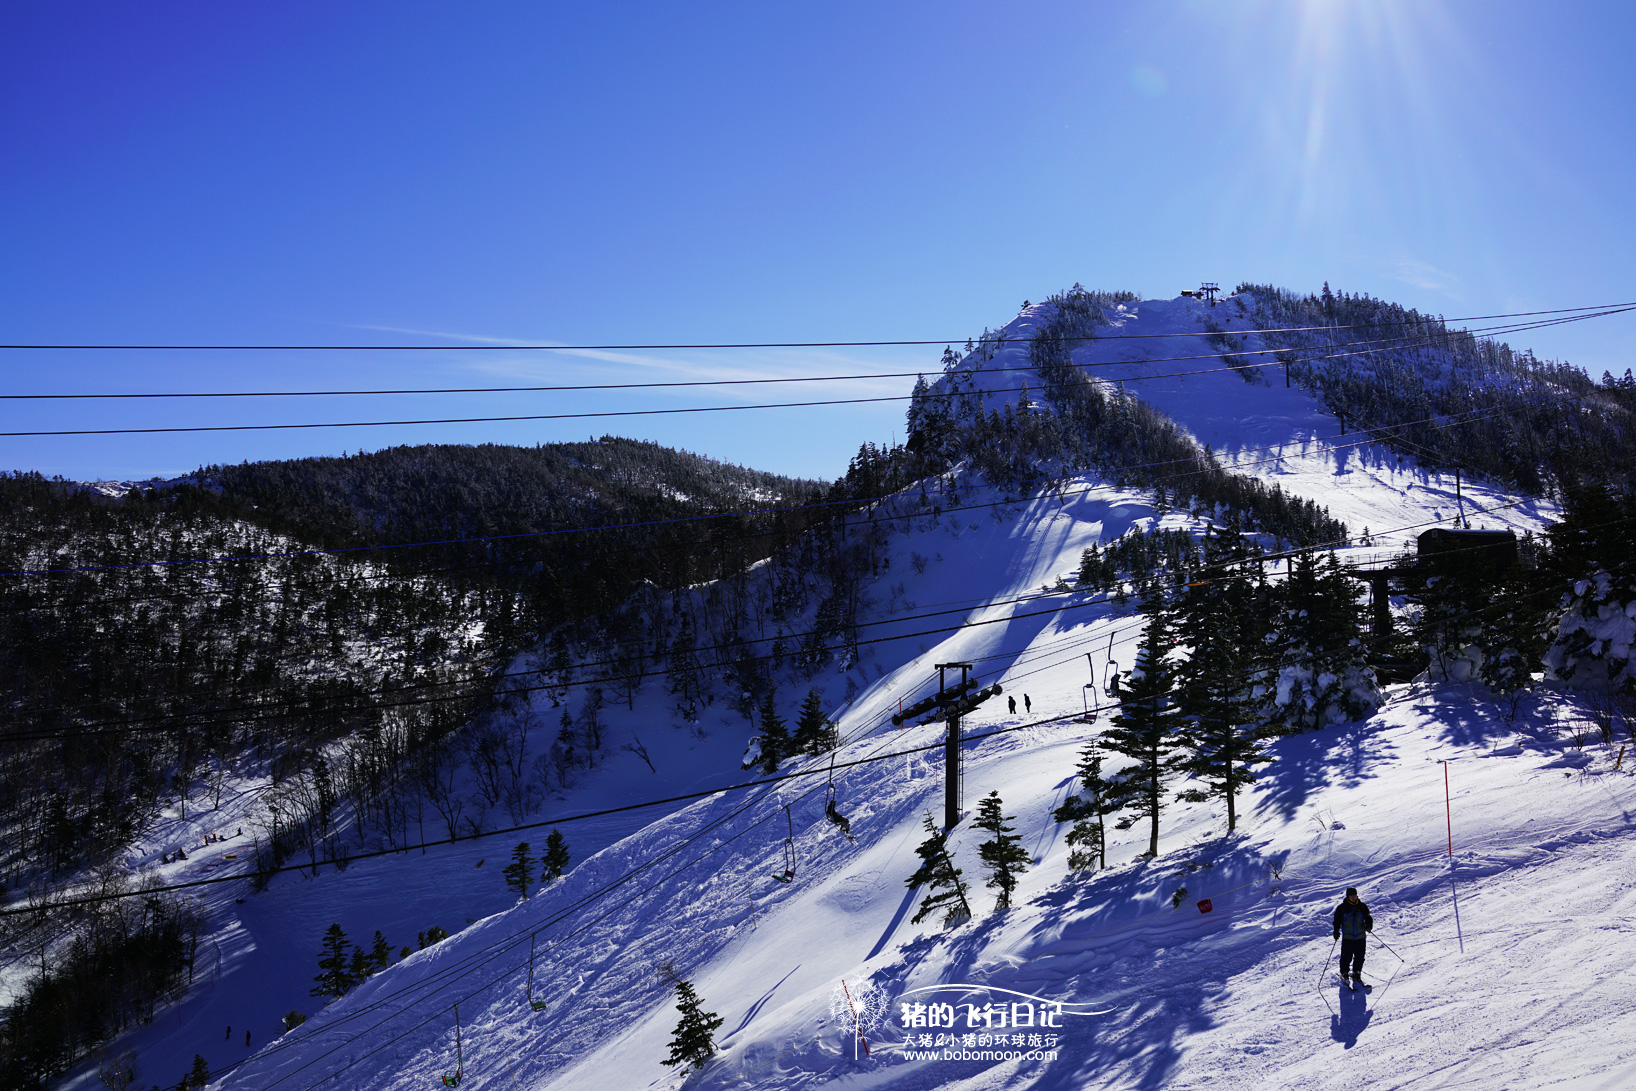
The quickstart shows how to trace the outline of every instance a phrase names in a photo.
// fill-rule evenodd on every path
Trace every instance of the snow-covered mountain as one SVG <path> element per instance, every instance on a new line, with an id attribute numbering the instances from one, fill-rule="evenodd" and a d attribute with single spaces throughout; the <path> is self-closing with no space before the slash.
<path id="1" fill-rule="evenodd" d="M 1274 740 L 1262 779 L 1241 798 L 1233 837 L 1219 803 L 1180 803 L 1165 814 L 1158 857 L 1146 857 L 1147 826 L 1110 830 L 1106 871 L 1071 873 L 1056 808 L 1072 792 L 1079 750 L 1107 726 L 1109 672 L 1131 665 L 1142 621 L 1131 606 L 1073 586 L 1083 550 L 1139 527 L 1202 530 L 1209 515 L 1087 473 L 1048 472 L 1049 486 L 994 480 L 965 465 L 938 480 L 935 504 L 911 489 L 871 511 L 884 531 L 877 575 L 860 596 L 858 649 L 815 681 L 843 742 L 831 756 L 786 760 L 774 782 L 736 768 L 747 734 L 740 716 L 714 705 L 683 726 L 658 678 L 606 711 L 610 739 L 640 740 L 648 758 L 621 749 L 546 808 L 549 818 L 707 790 L 708 797 L 561 825 L 577 865 L 528 899 L 516 902 L 495 875 L 515 839 L 542 845 L 547 829 L 358 862 L 311 879 L 282 876 L 262 895 L 211 894 L 218 968 L 208 987 L 129 1040 L 140 1056 L 139 1086 L 180 1076 L 210 1023 L 232 1028 L 208 1062 L 223 1089 L 426 1088 L 459 1071 L 461 1087 L 545 1089 L 718 1088 L 1319 1088 L 1636 1086 L 1635 987 L 1625 968 L 1636 949 L 1636 781 L 1573 695 L 1545 688 L 1509 718 L 1479 685 L 1399 684 L 1372 718 Z M 1210 329 L 1230 312 L 1186 299 L 1111 303 L 1098 337 L 1072 346 L 1072 362 L 1165 414 L 1227 467 L 1322 505 L 1353 532 L 1342 559 L 1375 562 L 1463 512 L 1471 526 L 1539 532 L 1558 514 L 1551 503 L 1438 470 L 1347 430 L 1311 394 L 1223 366 Z M 910 923 L 919 894 L 906 888 L 927 814 L 942 815 L 942 725 L 891 724 L 892 714 L 937 690 L 937 665 L 954 661 L 1005 690 L 965 718 L 964 820 L 949 841 L 971 887 L 976 916 L 955 928 Z M 336 921 L 359 943 L 378 928 L 394 947 L 434 923 L 455 933 L 384 970 L 275 1040 L 276 1019 L 311 986 L 323 928 Z M 1031 307 L 929 387 L 1013 412 L 1046 384 L 1030 364 L 1030 337 L 1052 314 Z M 1031 860 L 1007 912 L 991 913 L 970 813 L 997 790 Z M 717 1056 L 692 1076 L 660 1065 L 678 1017 L 665 966 L 689 980 L 721 1022 Z M 1372 993 L 1336 987 L 1328 919 L 1346 886 L 1358 886 L 1378 925 L 1365 969 Z M 850 839 L 824 813 L 830 800 L 850 824 Z M 528 698 L 552 717 L 548 693 Z M 69 1085 L 94 1087 L 91 1068 Z"/>

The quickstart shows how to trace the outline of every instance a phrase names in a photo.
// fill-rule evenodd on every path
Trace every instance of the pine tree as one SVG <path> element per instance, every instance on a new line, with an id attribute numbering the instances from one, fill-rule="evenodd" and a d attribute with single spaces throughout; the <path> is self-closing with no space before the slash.
<path id="1" fill-rule="evenodd" d="M 196 1053 L 189 1071 L 183 1082 L 189 1087 L 200 1089 L 206 1088 L 209 1081 L 210 1073 L 208 1064 L 201 1054 Z"/>
<path id="2" fill-rule="evenodd" d="M 928 813 L 924 818 L 924 827 L 929 836 L 915 851 L 921 860 L 920 867 L 905 883 L 913 891 L 925 886 L 929 891 L 912 919 L 912 923 L 919 923 L 939 908 L 945 909 L 944 923 L 946 927 L 972 915 L 961 876 L 963 871 L 955 867 L 947 846 L 948 831 L 938 829 Z"/>
<path id="3" fill-rule="evenodd" d="M 979 802 L 974 827 L 990 832 L 993 837 L 979 846 L 979 856 L 989 871 L 985 885 L 998 891 L 996 911 L 1010 908 L 1012 894 L 1022 873 L 1026 871 L 1031 861 L 1027 852 L 1021 846 L 1022 837 L 1014 833 L 1014 827 L 1005 824 L 1016 816 L 1003 816 L 1002 801 L 997 790 L 993 790 Z"/>
<path id="4" fill-rule="evenodd" d="M 501 871 L 507 888 L 526 900 L 533 881 L 532 863 L 530 856 L 530 845 L 526 842 L 520 842 L 514 848 L 511 855 L 511 862 Z"/>
<path id="5" fill-rule="evenodd" d="M 1105 816 L 1118 810 L 1123 805 L 1111 784 L 1102 777 L 1102 757 L 1097 742 L 1091 741 L 1081 752 L 1076 774 L 1080 782 L 1081 793 L 1069 797 L 1051 813 L 1057 822 L 1075 822 L 1066 839 L 1070 847 L 1069 866 L 1071 870 L 1106 869 L 1105 846 Z"/>
<path id="6" fill-rule="evenodd" d="M 546 842 L 546 848 L 541 860 L 541 879 L 543 883 L 549 883 L 561 877 L 569 865 L 570 857 L 568 846 L 565 837 L 554 827 Z"/>
<path id="7" fill-rule="evenodd" d="M 374 971 L 374 963 L 371 954 L 361 946 L 354 946 L 351 951 L 347 969 L 347 975 L 349 987 L 353 987 L 365 981 Z"/>
<path id="8" fill-rule="evenodd" d="M 380 931 L 376 929 L 371 948 L 371 957 L 376 973 L 389 967 L 391 959 L 391 948 Z"/>
<path id="9" fill-rule="evenodd" d="M 352 946 L 338 923 L 331 925 L 324 935 L 322 942 L 323 953 L 318 963 L 319 973 L 315 978 L 316 986 L 310 990 L 310 995 L 330 999 L 345 995 L 352 983 L 349 971 L 349 950 Z"/>
<path id="10" fill-rule="evenodd" d="M 1200 803 L 1218 797 L 1226 801 L 1229 833 L 1236 829 L 1236 794 L 1256 779 L 1251 767 L 1269 760 L 1262 750 L 1257 703 L 1253 689 L 1256 632 L 1253 626 L 1255 588 L 1228 571 L 1250 557 L 1237 535 L 1209 535 L 1205 541 L 1204 565 L 1211 578 L 1191 583 L 1178 601 L 1177 639 L 1189 648 L 1189 656 L 1179 664 L 1177 700 L 1183 720 L 1182 735 L 1192 752 L 1176 766 L 1203 786 L 1180 793 L 1179 798 Z"/>
<path id="11" fill-rule="evenodd" d="M 798 711 L 795 731 L 792 741 L 792 747 L 795 752 L 817 755 L 834 748 L 837 742 L 834 723 L 823 713 L 821 696 L 810 688 Z"/>
<path id="12" fill-rule="evenodd" d="M 1272 651 L 1278 666 L 1263 679 L 1262 715 L 1270 730 L 1290 734 L 1368 715 L 1385 702 L 1361 639 L 1361 610 L 1358 603 L 1359 588 L 1342 570 L 1333 552 L 1321 559 L 1309 551 L 1293 557 L 1288 577 L 1271 588 Z"/>
<path id="13" fill-rule="evenodd" d="M 1117 791 L 1120 798 L 1128 801 L 1136 816 L 1151 819 L 1149 855 L 1158 856 L 1159 819 L 1164 806 L 1164 786 L 1173 769 L 1175 753 L 1180 745 L 1180 712 L 1174 700 L 1176 672 L 1168 660 L 1171 636 L 1163 613 L 1152 612 L 1138 648 L 1136 662 L 1128 676 L 1119 680 L 1117 697 L 1121 705 L 1103 739 L 1106 748 L 1136 761 L 1136 765 L 1120 771 Z"/>
<path id="14" fill-rule="evenodd" d="M 667 969 L 677 993 L 677 1008 L 681 1016 L 670 1043 L 670 1056 L 661 1063 L 667 1066 L 685 1064 L 692 1068 L 702 1068 L 715 1052 L 713 1033 L 723 1024 L 724 1019 L 712 1012 L 702 1010 L 702 1002 L 692 985 L 673 971 Z"/>
<path id="15" fill-rule="evenodd" d="M 780 761 L 792 751 L 792 742 L 784 721 L 778 714 L 775 691 L 769 687 L 759 710 L 761 724 L 759 769 L 767 775 L 776 773 Z"/>

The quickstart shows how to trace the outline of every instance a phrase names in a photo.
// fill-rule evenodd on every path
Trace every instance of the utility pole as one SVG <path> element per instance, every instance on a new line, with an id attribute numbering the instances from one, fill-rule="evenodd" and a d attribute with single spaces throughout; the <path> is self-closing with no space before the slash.
<path id="1" fill-rule="evenodd" d="M 956 701 L 945 701 L 945 671 L 958 667 L 962 671 L 960 694 L 966 691 L 972 664 L 968 662 L 936 664 L 939 674 L 939 702 L 947 709 L 947 733 L 945 745 L 946 782 L 945 787 L 945 830 L 951 830 L 958 824 L 963 794 L 963 770 L 960 763 L 960 703 Z"/>

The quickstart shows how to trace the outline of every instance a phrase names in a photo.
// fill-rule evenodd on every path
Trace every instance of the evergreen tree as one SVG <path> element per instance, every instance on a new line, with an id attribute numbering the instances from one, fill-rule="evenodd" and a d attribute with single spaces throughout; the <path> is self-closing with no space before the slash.
<path id="1" fill-rule="evenodd" d="M 1120 771 L 1118 793 L 1121 800 L 1128 800 L 1137 817 L 1146 817 L 1152 822 L 1148 855 L 1158 856 L 1159 819 L 1164 805 L 1164 785 L 1172 771 L 1175 753 L 1180 745 L 1180 711 L 1174 700 L 1176 672 L 1168 660 L 1171 638 L 1164 614 L 1153 611 L 1138 647 L 1135 665 L 1127 677 L 1119 679 L 1117 694 L 1120 706 L 1102 740 L 1107 749 L 1136 761 L 1136 765 Z"/>
<path id="2" fill-rule="evenodd" d="M 374 972 L 374 963 L 371 953 L 360 946 L 354 946 L 351 951 L 348 963 L 347 974 L 349 988 L 358 985 L 367 979 Z"/>
<path id="3" fill-rule="evenodd" d="M 1548 575 L 1571 586 L 1553 620 L 1552 642 L 1543 659 L 1551 675 L 1575 689 L 1610 689 L 1636 696 L 1636 664 L 1629 620 L 1636 612 L 1636 516 L 1636 495 L 1620 499 L 1604 486 L 1576 488 L 1568 494 L 1564 520 L 1551 530 Z"/>
<path id="4" fill-rule="evenodd" d="M 322 940 L 323 953 L 318 963 L 319 973 L 315 978 L 316 985 L 310 991 L 310 995 L 333 1000 L 345 994 L 352 985 L 349 969 L 349 950 L 352 945 L 337 922 L 329 927 Z"/>
<path id="5" fill-rule="evenodd" d="M 208 1064 L 201 1054 L 196 1053 L 189 1071 L 183 1082 L 189 1087 L 200 1089 L 206 1088 L 209 1081 L 210 1073 Z"/>
<path id="6" fill-rule="evenodd" d="M 796 729 L 792 741 L 794 752 L 817 755 L 834 748 L 837 742 L 835 724 L 823 713 L 821 696 L 810 688 L 797 713 Z"/>
<path id="7" fill-rule="evenodd" d="M 1255 588 L 1233 570 L 1250 557 L 1237 534 L 1207 536 L 1204 550 L 1205 579 L 1190 584 L 1178 601 L 1177 638 L 1190 649 L 1188 657 L 1178 665 L 1177 700 L 1183 721 L 1181 733 L 1191 752 L 1176 767 L 1204 786 L 1181 793 L 1178 798 L 1198 802 L 1220 797 L 1226 801 L 1229 834 L 1236 829 L 1236 794 L 1256 779 L 1251 767 L 1268 760 L 1261 747 L 1258 710 L 1252 686 L 1256 634 L 1253 625 Z"/>
<path id="8" fill-rule="evenodd" d="M 526 842 L 520 842 L 514 848 L 511 855 L 511 861 L 502 871 L 506 887 L 520 897 L 526 899 L 533 881 L 532 862 L 530 856 L 530 845 Z"/>
<path id="9" fill-rule="evenodd" d="M 974 827 L 991 833 L 993 837 L 979 846 L 979 856 L 989 871 L 985 885 L 998 891 L 996 911 L 1010 908 L 1012 894 L 1022 873 L 1026 871 L 1030 863 L 1029 855 L 1021 846 L 1022 839 L 1007 822 L 1014 820 L 1014 816 L 1003 816 L 1002 802 L 997 790 L 993 790 L 979 802 Z"/>
<path id="10" fill-rule="evenodd" d="M 685 1064 L 692 1068 L 703 1068 L 715 1051 L 713 1034 L 724 1022 L 723 1018 L 712 1012 L 702 1010 L 702 1003 L 692 984 L 669 970 L 677 995 L 677 1008 L 681 1016 L 670 1043 L 670 1056 L 660 1063 L 669 1066 Z"/>
<path id="11" fill-rule="evenodd" d="M 371 948 L 371 959 L 376 973 L 389 967 L 391 960 L 391 949 L 381 932 L 377 930 L 374 934 L 373 942 Z"/>
<path id="12" fill-rule="evenodd" d="M 1358 602 L 1359 588 L 1344 574 L 1333 552 L 1321 560 L 1309 550 L 1293 557 L 1287 578 L 1271 588 L 1273 637 L 1270 648 L 1278 666 L 1262 678 L 1262 716 L 1270 729 L 1286 735 L 1372 714 L 1384 701 L 1361 639 L 1361 612 Z"/>
<path id="13" fill-rule="evenodd" d="M 568 846 L 565 837 L 554 827 L 547 839 L 546 848 L 541 860 L 541 880 L 545 883 L 549 883 L 561 877 L 569 865 L 570 857 Z"/>
<path id="14" fill-rule="evenodd" d="M 758 711 L 761 723 L 759 769 L 769 775 L 776 773 L 780 761 L 792 751 L 792 741 L 784 721 L 778 714 L 775 691 L 769 687 Z"/>
<path id="15" fill-rule="evenodd" d="M 954 866 L 947 844 L 948 831 L 938 829 L 928 813 L 924 818 L 924 827 L 929 836 L 915 850 L 921 861 L 920 867 L 905 883 L 912 891 L 925 887 L 929 891 L 912 919 L 912 923 L 919 923 L 939 908 L 945 909 L 944 923 L 946 927 L 972 915 L 961 876 L 963 872 Z"/>
<path id="16" fill-rule="evenodd" d="M 1102 777 L 1102 752 L 1093 740 L 1081 752 L 1076 774 L 1080 782 L 1080 793 L 1069 797 L 1051 813 L 1054 821 L 1074 823 L 1066 838 L 1070 847 L 1069 866 L 1072 871 L 1106 867 L 1105 850 L 1105 816 L 1118 810 L 1123 805 L 1114 787 Z"/>

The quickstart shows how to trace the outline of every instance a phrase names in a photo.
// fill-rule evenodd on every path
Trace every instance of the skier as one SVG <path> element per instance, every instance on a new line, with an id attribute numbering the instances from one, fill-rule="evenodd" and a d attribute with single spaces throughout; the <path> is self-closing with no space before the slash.
<path id="1" fill-rule="evenodd" d="M 1031 700 L 1028 694 L 1024 693 L 1024 699 L 1025 711 L 1031 715 Z"/>
<path id="2" fill-rule="evenodd" d="M 1373 920 L 1368 908 L 1359 898 L 1357 888 L 1348 887 L 1343 901 L 1335 908 L 1332 920 L 1334 938 L 1341 940 L 1340 967 L 1341 983 L 1354 987 L 1362 986 L 1361 969 L 1365 957 L 1366 935 L 1373 927 Z"/>
<path id="3" fill-rule="evenodd" d="M 1014 696 L 1008 696 L 1009 713 L 1014 715 L 1016 710 L 1016 701 Z"/>

